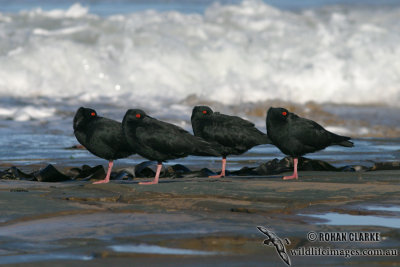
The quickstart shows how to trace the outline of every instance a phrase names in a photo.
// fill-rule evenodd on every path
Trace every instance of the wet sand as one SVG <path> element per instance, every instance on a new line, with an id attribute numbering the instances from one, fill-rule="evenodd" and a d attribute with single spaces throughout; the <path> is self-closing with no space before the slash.
<path id="1" fill-rule="evenodd" d="M 326 213 L 348 214 L 360 216 L 375 216 L 400 220 L 397 212 L 367 209 L 369 206 L 400 207 L 400 170 L 360 172 L 301 172 L 299 181 L 282 181 L 281 175 L 264 177 L 227 177 L 222 179 L 192 178 L 162 179 L 160 185 L 138 186 L 137 182 L 149 179 L 136 179 L 132 181 L 113 181 L 108 184 L 94 185 L 89 182 L 76 182 L 46 183 L 9 180 L 0 180 L 0 263 L 10 266 L 70 266 L 74 264 L 81 266 L 131 266 L 135 265 L 164 266 L 221 266 L 285 266 L 274 248 L 261 244 L 266 237 L 257 230 L 256 226 L 265 226 L 275 232 L 281 239 L 288 238 L 291 242 L 287 249 L 315 246 L 335 248 L 371 248 L 396 249 L 400 247 L 400 228 L 371 225 L 367 226 L 345 225 L 338 226 L 326 224 L 325 220 L 309 216 Z M 395 266 L 399 264 L 399 257 L 377 256 L 345 258 L 341 256 L 290 256 L 293 266 L 362 266 Z M 308 231 L 323 232 L 379 232 L 383 240 L 379 242 L 309 242 L 307 238 Z"/>

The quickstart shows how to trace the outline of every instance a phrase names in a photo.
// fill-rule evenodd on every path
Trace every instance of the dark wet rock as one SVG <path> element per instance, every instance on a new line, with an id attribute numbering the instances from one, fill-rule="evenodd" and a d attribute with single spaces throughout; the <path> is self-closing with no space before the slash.
<path id="1" fill-rule="evenodd" d="M 0 178 L 6 180 L 12 179 L 9 177 L 13 174 L 10 175 L 7 171 L 7 170 L 3 171 L 0 171 Z"/>
<path id="2" fill-rule="evenodd" d="M 106 173 L 103 167 L 103 166 L 100 165 L 93 168 L 92 171 L 91 175 L 90 175 L 84 179 L 87 180 L 93 180 L 91 179 L 97 180 L 101 180 L 105 178 L 106 177 Z M 112 177 L 109 178 L 112 179 Z"/>
<path id="3" fill-rule="evenodd" d="M 134 167 L 134 173 L 133 171 L 134 177 L 154 177 L 155 173 L 154 171 L 147 167 L 155 163 L 154 161 L 144 161 Z M 150 175 L 152 176 L 149 176 Z"/>
<path id="4" fill-rule="evenodd" d="M 83 181 L 92 180 L 100 180 L 105 178 L 106 174 L 106 173 L 103 166 L 99 165 L 92 167 L 83 164 L 81 168 L 72 168 L 67 171 L 67 175 L 69 175 L 72 179 L 77 180 Z M 135 176 L 132 175 L 132 170 L 135 168 L 125 168 L 127 169 L 123 169 L 116 172 L 112 172 L 110 178 L 110 180 L 124 180 L 131 179 Z"/>
<path id="5" fill-rule="evenodd" d="M 140 170 L 141 171 L 136 171 L 135 173 L 136 177 L 146 178 L 150 178 L 155 176 L 155 172 L 150 168 L 148 167 L 146 167 Z M 161 171 L 160 178 L 162 178 L 164 177 L 163 173 L 165 172 Z"/>
<path id="6" fill-rule="evenodd" d="M 230 211 L 233 212 L 249 213 L 254 213 L 256 212 L 252 209 L 245 208 L 241 207 L 233 207 L 235 208 L 231 208 Z"/>
<path id="7" fill-rule="evenodd" d="M 339 170 L 343 172 L 356 172 L 367 171 L 371 168 L 369 168 L 365 166 L 360 165 L 356 165 L 352 166 L 353 165 L 348 165 L 346 166 L 340 167 Z"/>
<path id="8" fill-rule="evenodd" d="M 382 170 L 399 170 L 400 168 L 400 162 L 398 161 L 394 162 L 381 162 L 375 163 L 373 167 L 370 168 L 371 171 Z"/>
<path id="9" fill-rule="evenodd" d="M 120 170 L 122 171 L 118 171 L 115 175 L 112 174 L 110 178 L 110 180 L 131 180 L 135 177 L 131 173 L 125 170 Z"/>
<path id="10" fill-rule="evenodd" d="M 256 168 L 256 172 L 261 175 L 270 175 L 277 174 L 288 171 L 291 171 L 293 167 L 293 161 L 289 162 L 291 161 L 287 157 L 280 160 L 276 158 L 272 160 L 262 164 Z"/>
<path id="11" fill-rule="evenodd" d="M 85 165 L 78 167 L 74 167 L 62 172 L 56 169 L 53 165 L 49 165 L 40 170 L 27 173 L 14 166 L 0 171 L 0 179 L 7 180 L 19 180 L 49 182 L 59 182 L 73 180 L 83 181 L 104 179 L 106 175 L 103 165 L 99 165 L 92 167 Z M 300 157 L 298 170 L 309 171 L 327 171 L 350 172 L 372 171 L 383 170 L 400 170 L 400 162 L 381 162 L 375 163 L 373 167 L 368 167 L 360 165 L 350 165 L 342 166 L 337 168 L 324 161 Z M 236 171 L 226 171 L 226 176 L 250 176 L 273 175 L 291 171 L 293 167 L 293 161 L 291 157 L 286 157 L 282 159 L 276 158 L 267 162 L 263 163 L 257 167 L 244 167 Z M 122 169 L 112 172 L 110 180 L 132 180 L 137 177 L 144 178 L 153 178 L 156 172 L 150 167 L 155 162 L 151 161 L 145 161 L 135 166 Z M 217 173 L 207 168 L 193 171 L 181 164 L 176 164 L 163 169 L 160 174 L 160 178 L 201 178 L 216 175 Z"/>
<path id="12" fill-rule="evenodd" d="M 216 173 L 207 168 L 204 168 L 198 171 L 193 171 L 186 173 L 183 175 L 181 175 L 185 178 L 194 178 L 203 177 L 207 177 L 211 176 L 216 175 Z"/>
<path id="13" fill-rule="evenodd" d="M 49 165 L 42 169 L 37 172 L 34 173 L 34 175 L 37 181 L 42 182 L 59 182 L 71 180 L 72 179 L 68 176 L 58 171 L 53 165 L 49 164 Z"/>
<path id="14" fill-rule="evenodd" d="M 34 178 L 32 174 L 28 174 L 18 169 L 18 168 L 14 166 L 10 168 L 10 170 L 14 176 L 21 180 L 34 180 Z"/>
<path id="15" fill-rule="evenodd" d="M 340 171 L 340 168 L 337 168 L 328 163 L 324 161 L 319 160 L 315 160 L 302 157 L 300 158 L 299 159 L 299 170 L 308 171 Z M 291 159 L 291 163 L 293 166 L 293 162 Z"/>
<path id="16" fill-rule="evenodd" d="M 355 166 L 347 165 L 339 168 L 341 170 L 339 171 L 348 172 L 353 172 L 357 171 L 357 168 L 360 172 L 361 170 L 361 168 L 358 168 L 362 166 Z"/>
<path id="17" fill-rule="evenodd" d="M 22 188 L 14 188 L 9 190 L 11 192 L 29 192 L 29 190 Z"/>
<path id="18" fill-rule="evenodd" d="M 256 176 L 260 174 L 257 172 L 255 167 L 249 168 L 251 167 L 244 167 L 240 169 L 241 170 L 230 172 L 225 172 L 229 175 L 242 176 Z"/>
<path id="19" fill-rule="evenodd" d="M 86 150 L 86 149 L 83 145 L 77 144 L 78 145 L 74 145 L 70 147 L 66 147 L 65 149 L 69 149 L 74 150 L 72 149 Z"/>
<path id="20" fill-rule="evenodd" d="M 366 171 L 370 169 L 371 168 L 361 165 L 356 165 L 352 166 L 355 172 L 356 171 Z"/>
<path id="21" fill-rule="evenodd" d="M 256 168 L 256 173 L 263 175 L 270 175 L 277 174 L 293 170 L 293 158 L 289 157 L 286 157 L 280 160 L 276 158 L 272 160 L 262 164 Z M 304 157 L 300 157 L 298 164 L 298 170 L 305 171 L 355 171 L 348 168 L 352 166 L 345 166 L 341 168 L 337 168 L 326 162 L 325 161 L 309 159 Z"/>
<path id="22" fill-rule="evenodd" d="M 14 166 L 10 168 L 3 171 L 0 171 L 0 179 L 9 180 L 24 180 L 31 181 L 35 180 L 35 176 L 34 178 L 33 174 L 28 174 L 24 172 L 17 168 L 17 167 Z"/>
<path id="23" fill-rule="evenodd" d="M 180 178 L 184 177 L 184 175 L 191 172 L 191 170 L 185 166 L 181 164 L 177 164 L 175 165 L 169 166 L 166 171 L 166 175 L 167 177 L 176 178 Z"/>
<path id="24" fill-rule="evenodd" d="M 155 173 L 152 169 L 147 166 L 149 166 L 156 163 L 153 161 L 145 161 L 141 163 L 136 165 L 137 166 L 125 168 L 112 173 L 111 176 L 110 180 L 131 180 L 137 177 L 142 178 L 150 178 L 154 177 Z M 164 178 L 169 176 L 166 175 L 166 171 L 162 171 L 160 177 Z"/>
<path id="25" fill-rule="evenodd" d="M 216 173 L 206 168 L 196 171 L 192 171 L 188 168 L 185 166 L 181 164 L 176 164 L 174 165 L 166 167 L 168 168 L 163 168 L 160 174 L 160 178 L 184 178 L 207 177 L 212 175 L 216 175 Z M 145 178 L 149 178 L 154 177 L 155 173 L 151 168 L 147 167 L 141 168 L 137 168 L 137 165 L 135 168 L 135 177 Z M 155 162 L 148 161 L 150 162 L 144 162 L 140 164 L 145 164 L 142 166 L 147 166 L 154 163 Z"/>
<path id="26" fill-rule="evenodd" d="M 73 167 L 75 168 L 72 168 L 66 171 L 66 175 L 67 175 L 73 178 L 74 179 L 80 175 L 82 171 L 82 169 L 77 167 Z"/>
<path id="27" fill-rule="evenodd" d="M 136 177 L 135 172 L 135 165 L 134 167 L 130 167 L 122 169 L 119 170 L 118 173 L 125 173 L 126 175 L 131 177 L 134 178 Z M 118 174 L 117 175 L 118 177 Z"/>
<path id="28" fill-rule="evenodd" d="M 106 175 L 104 168 L 102 165 L 98 165 L 94 167 L 91 167 L 87 165 L 83 165 L 78 175 L 74 176 L 73 179 L 78 180 L 88 180 L 95 179 L 97 180 L 104 179 Z M 79 169 L 77 170 L 73 170 L 75 171 L 79 171 Z"/>

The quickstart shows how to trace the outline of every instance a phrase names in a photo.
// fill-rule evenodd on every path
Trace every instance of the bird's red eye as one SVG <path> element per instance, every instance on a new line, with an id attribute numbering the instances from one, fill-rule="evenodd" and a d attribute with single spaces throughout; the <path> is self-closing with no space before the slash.
<path id="1" fill-rule="evenodd" d="M 285 111 L 281 113 L 283 114 L 281 115 L 286 116 L 287 114 L 287 112 Z"/>
<path id="2" fill-rule="evenodd" d="M 202 111 L 203 114 L 207 114 L 207 111 L 205 110 Z"/>
<path id="3" fill-rule="evenodd" d="M 95 115 L 96 117 L 96 113 L 94 112 L 93 111 L 90 115 L 94 117 Z"/>
<path id="4" fill-rule="evenodd" d="M 141 114 L 136 114 L 136 118 L 141 118 Z"/>

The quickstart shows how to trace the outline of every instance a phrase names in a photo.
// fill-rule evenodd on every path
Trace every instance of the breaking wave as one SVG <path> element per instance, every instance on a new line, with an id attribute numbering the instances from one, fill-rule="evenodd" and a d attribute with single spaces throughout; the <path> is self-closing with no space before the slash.
<path id="1" fill-rule="evenodd" d="M 161 12 L 150 10 L 121 15 L 101 16 L 91 14 L 88 8 L 78 4 L 72 5 L 69 9 L 44 11 L 37 9 L 13 13 L 0 13 L 0 79 L 0 96 L 10 98 L 36 99 L 45 97 L 49 101 L 72 103 L 76 105 L 98 101 L 125 107 L 136 105 L 156 107 L 176 103 L 193 94 L 202 99 L 230 104 L 277 99 L 303 104 L 308 101 L 358 104 L 377 103 L 399 106 L 400 94 L 400 60 L 400 29 L 397 25 L 400 14 L 400 7 L 386 8 L 347 7 L 343 6 L 317 8 L 292 11 L 277 9 L 262 2 L 253 0 L 229 5 L 213 4 L 207 8 L 203 14 L 180 13 L 175 11 Z M 54 110 L 50 107 L 39 110 L 39 116 L 46 116 Z M 15 110 L 0 113 L 12 116 Z"/>

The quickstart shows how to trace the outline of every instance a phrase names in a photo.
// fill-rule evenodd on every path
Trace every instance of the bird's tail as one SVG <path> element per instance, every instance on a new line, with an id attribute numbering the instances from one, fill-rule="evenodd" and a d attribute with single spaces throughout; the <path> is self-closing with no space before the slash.
<path id="1" fill-rule="evenodd" d="M 343 141 L 337 144 L 345 147 L 353 147 L 354 145 L 354 143 L 350 141 L 346 140 L 344 141 Z"/>
<path id="2" fill-rule="evenodd" d="M 251 134 L 250 138 L 259 145 L 264 144 L 272 144 L 272 142 L 269 138 L 268 135 L 262 132 L 255 128 L 253 128 Z"/>
<path id="3" fill-rule="evenodd" d="M 262 136 L 262 144 L 272 144 L 272 142 L 268 136 L 269 135 L 264 134 L 266 135 Z"/>
<path id="4" fill-rule="evenodd" d="M 334 142 L 337 146 L 338 145 L 346 147 L 353 147 L 354 145 L 354 143 L 348 140 L 352 139 L 349 137 L 337 135 L 335 133 L 334 138 Z"/>
<path id="5" fill-rule="evenodd" d="M 222 155 L 214 149 L 213 150 L 212 145 L 201 138 L 200 137 L 196 137 L 197 141 L 196 139 L 197 142 L 193 144 L 194 149 L 192 153 L 190 154 L 197 156 L 216 156 L 218 157 Z"/>

